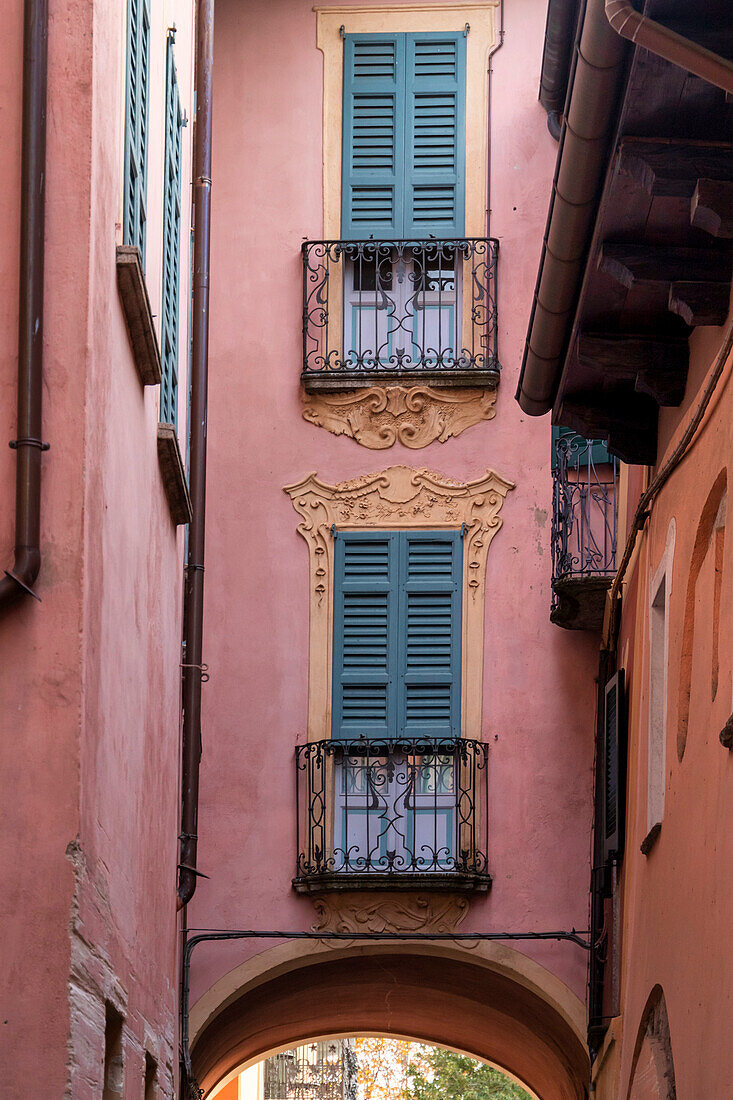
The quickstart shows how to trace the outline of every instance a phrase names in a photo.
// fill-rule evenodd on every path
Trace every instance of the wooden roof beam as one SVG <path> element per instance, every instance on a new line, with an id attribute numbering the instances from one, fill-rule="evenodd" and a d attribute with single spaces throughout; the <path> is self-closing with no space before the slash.
<path id="1" fill-rule="evenodd" d="M 717 238 L 733 238 L 733 178 L 726 180 L 699 178 L 691 200 L 691 222 L 694 227 L 699 228 Z"/>
<path id="2" fill-rule="evenodd" d="M 580 334 L 577 343 L 577 357 L 580 365 L 601 373 L 605 383 L 632 383 L 635 392 L 651 396 L 659 406 L 678 407 L 684 397 L 689 361 L 689 347 L 686 339 L 663 339 L 655 337 L 615 334 Z"/>
<path id="3" fill-rule="evenodd" d="M 628 137 L 621 141 L 618 154 L 618 171 L 632 178 L 640 188 L 652 196 L 691 198 L 700 179 L 727 181 L 733 180 L 733 143 L 696 142 L 673 140 L 651 140 Z"/>
<path id="4" fill-rule="evenodd" d="M 599 254 L 598 268 L 630 290 L 637 284 L 655 284 L 668 290 L 668 310 L 679 315 L 692 327 L 704 325 L 722 325 L 727 317 L 733 271 L 733 254 L 727 251 L 678 247 L 604 243 Z"/>

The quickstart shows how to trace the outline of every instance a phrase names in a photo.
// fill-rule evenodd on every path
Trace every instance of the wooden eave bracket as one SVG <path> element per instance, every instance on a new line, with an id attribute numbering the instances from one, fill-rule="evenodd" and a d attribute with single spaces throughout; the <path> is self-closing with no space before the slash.
<path id="1" fill-rule="evenodd" d="M 139 250 L 136 246 L 116 246 L 117 283 L 136 367 L 143 386 L 161 384 L 161 358 Z"/>
<path id="2" fill-rule="evenodd" d="M 192 506 L 176 431 L 172 424 L 159 423 L 157 431 L 157 452 L 165 491 L 174 524 L 179 525 L 190 523 L 192 518 Z"/>

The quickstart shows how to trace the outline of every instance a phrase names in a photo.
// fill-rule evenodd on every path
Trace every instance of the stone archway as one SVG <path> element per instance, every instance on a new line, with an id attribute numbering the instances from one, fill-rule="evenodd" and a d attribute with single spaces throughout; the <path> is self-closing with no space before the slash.
<path id="1" fill-rule="evenodd" d="M 583 1005 L 563 984 L 537 963 L 501 943 L 483 943 L 472 948 L 454 945 L 383 944 L 335 949 L 315 942 L 304 950 L 302 944 L 285 944 L 263 953 L 229 973 L 198 1000 L 191 1013 L 192 1059 L 194 1073 L 205 1095 L 234 1071 L 279 1049 L 326 1035 L 351 1034 L 381 1034 L 441 1044 L 489 1061 L 525 1083 L 542 1100 L 584 1100 L 590 1067 L 584 1040 L 585 1014 Z"/>

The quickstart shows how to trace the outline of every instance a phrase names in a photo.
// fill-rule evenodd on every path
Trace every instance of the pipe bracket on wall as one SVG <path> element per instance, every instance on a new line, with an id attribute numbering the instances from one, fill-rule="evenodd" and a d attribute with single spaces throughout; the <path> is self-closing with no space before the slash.
<path id="1" fill-rule="evenodd" d="M 50 448 L 50 443 L 34 438 L 26 437 L 9 441 L 9 447 L 14 450 L 16 450 L 21 446 L 32 446 L 37 447 L 42 451 L 48 451 Z"/>

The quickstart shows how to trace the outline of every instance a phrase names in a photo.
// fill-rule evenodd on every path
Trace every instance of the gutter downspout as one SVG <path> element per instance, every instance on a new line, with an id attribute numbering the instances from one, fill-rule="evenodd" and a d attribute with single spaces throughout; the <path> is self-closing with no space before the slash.
<path id="1" fill-rule="evenodd" d="M 575 49 L 580 0 L 549 0 L 545 30 L 539 94 L 539 100 L 547 114 L 547 124 L 550 134 L 556 141 L 560 139 L 570 72 Z"/>
<path id="2" fill-rule="evenodd" d="M 40 569 L 41 453 L 49 447 L 42 442 L 42 395 L 46 151 L 46 113 L 48 58 L 48 0 L 25 0 L 24 13 L 20 266 L 17 420 L 17 438 L 9 444 L 17 451 L 16 482 L 15 555 L 13 566 L 0 579 L 0 611 L 25 594 L 40 600 L 32 588 Z"/>
<path id="3" fill-rule="evenodd" d="M 733 62 L 728 60 L 636 11 L 628 0 L 605 0 L 605 11 L 609 24 L 622 37 L 666 60 L 721 88 L 728 93 L 733 93 Z"/>
<path id="4" fill-rule="evenodd" d="M 627 46 L 612 30 L 605 16 L 604 0 L 586 0 L 576 49 L 553 184 L 553 188 L 516 399 L 524 412 L 537 417 L 550 411 L 555 400 L 567 336 L 583 274 L 608 153 L 619 85 L 623 75 Z"/>
<path id="5" fill-rule="evenodd" d="M 207 421 L 210 245 L 214 14 L 214 0 L 198 0 L 197 10 L 195 70 L 195 121 L 193 167 L 193 199 L 194 219 L 190 430 L 190 489 L 192 504 L 192 518 L 189 529 L 184 605 L 183 726 L 182 733 L 181 826 L 177 909 L 181 909 L 191 900 L 196 888 L 198 798 L 201 749 L 201 689 L 204 672 L 202 652 L 205 529 Z"/>
<path id="6" fill-rule="evenodd" d="M 492 214 L 491 197 L 492 151 L 492 110 L 493 62 L 494 56 L 503 47 L 505 34 L 504 25 L 504 0 L 500 1 L 500 24 L 498 44 L 491 49 L 489 56 L 488 79 L 487 156 L 487 199 L 486 222 L 486 237 L 491 238 L 491 218 Z"/>

